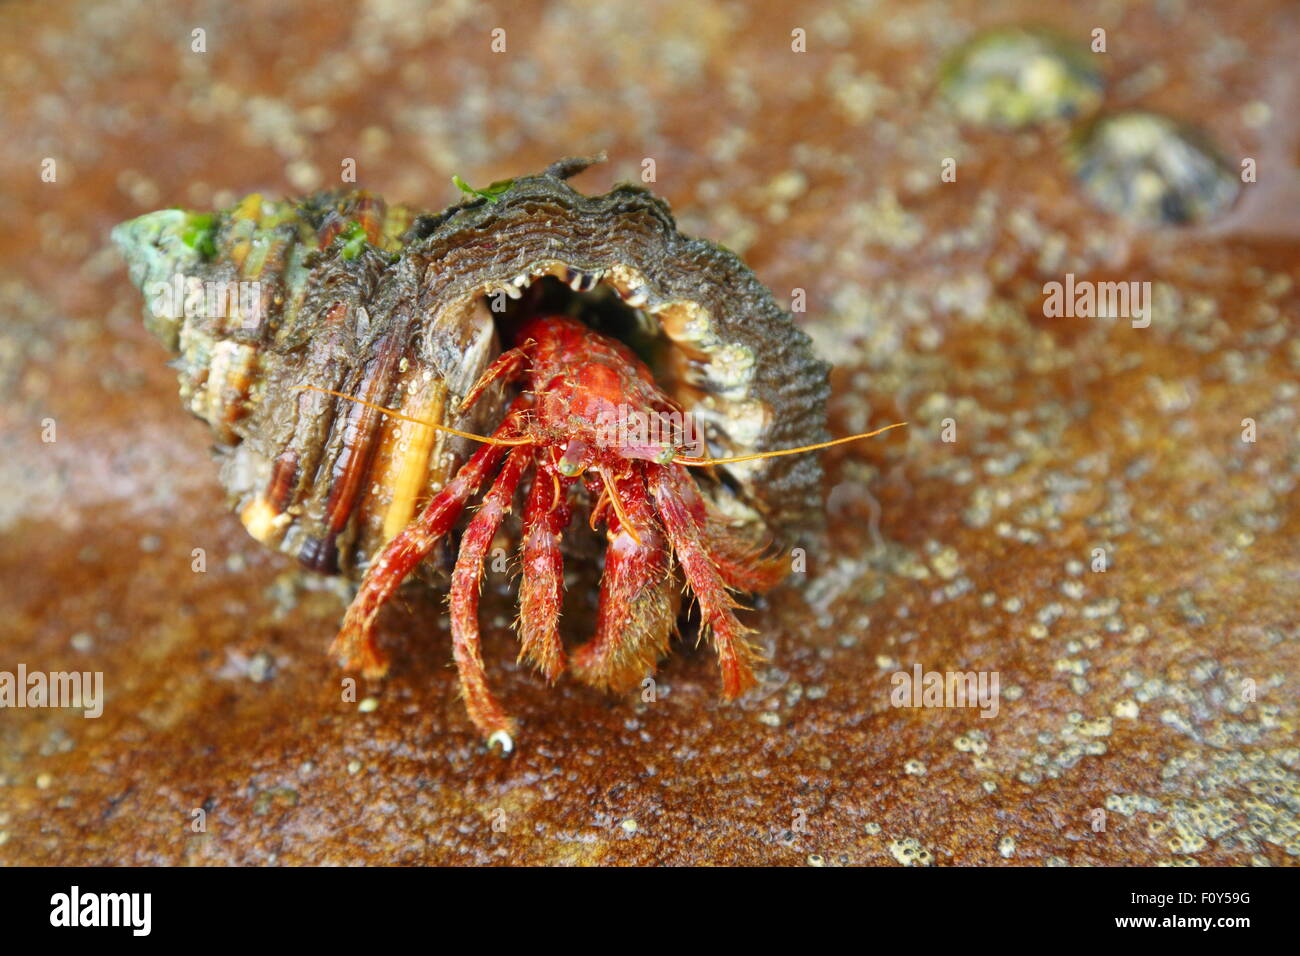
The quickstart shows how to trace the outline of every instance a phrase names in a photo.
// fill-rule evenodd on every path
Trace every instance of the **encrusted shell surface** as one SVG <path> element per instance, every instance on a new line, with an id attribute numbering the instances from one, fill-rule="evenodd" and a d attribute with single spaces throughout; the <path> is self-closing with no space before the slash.
<path id="1" fill-rule="evenodd" d="M 303 384 L 332 389 L 464 430 L 491 431 L 505 396 L 496 393 L 461 421 L 451 411 L 502 346 L 490 302 L 552 275 L 582 293 L 612 290 L 658 345 L 652 365 L 661 383 L 701 423 L 714 455 L 736 456 L 824 441 L 829 367 L 813 357 L 809 340 L 738 257 L 711 243 L 679 234 L 667 205 L 642 188 L 622 184 L 603 196 L 584 196 L 564 181 L 587 163 L 564 160 L 540 175 L 516 179 L 499 195 L 477 196 L 439 213 L 420 215 L 361 193 L 321 195 L 298 202 L 271 202 L 252 195 L 231 210 L 210 216 L 167 209 L 121 224 L 113 234 L 130 263 L 132 279 L 147 295 L 182 276 L 196 289 L 223 282 L 260 282 L 260 308 L 210 317 L 146 302 L 146 324 L 178 357 L 182 399 L 218 436 L 223 479 L 250 534 L 320 570 L 357 575 L 375 553 L 455 471 L 468 452 L 468 442 L 384 416 L 353 402 L 298 388 Z M 786 545 L 815 536 L 821 527 L 821 469 L 814 454 L 727 465 L 725 481 L 704 480 L 705 491 L 723 511 Z"/>

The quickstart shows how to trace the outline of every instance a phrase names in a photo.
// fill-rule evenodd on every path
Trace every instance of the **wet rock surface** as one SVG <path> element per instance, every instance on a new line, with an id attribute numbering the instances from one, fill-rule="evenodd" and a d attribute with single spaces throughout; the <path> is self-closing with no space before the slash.
<path id="1" fill-rule="evenodd" d="M 0 710 L 0 861 L 26 863 L 278 863 L 1293 864 L 1300 853 L 1298 699 L 1300 384 L 1297 281 L 1295 11 L 1283 3 L 1114 5 L 1093 13 L 1028 4 L 852 5 L 545 4 L 531 11 L 385 0 L 325 16 L 288 4 L 114 3 L 4 6 L 0 214 L 0 670 L 102 671 L 103 716 L 56 708 Z M 489 676 L 523 731 L 510 760 L 487 754 L 457 700 L 442 595 L 412 590 L 381 618 L 392 674 L 349 695 L 325 651 L 344 607 L 335 589 L 298 580 L 290 561 L 256 546 L 225 506 L 203 426 L 186 415 L 107 231 L 120 220 L 161 206 L 220 207 L 252 190 L 291 195 L 333 184 L 344 159 L 356 159 L 360 184 L 392 199 L 435 208 L 456 198 L 451 175 L 484 184 L 604 148 L 612 160 L 574 182 L 588 193 L 640 175 L 648 156 L 683 229 L 736 249 L 783 302 L 804 289 L 803 326 L 834 365 L 833 433 L 909 420 L 883 440 L 827 450 L 829 544 L 808 551 L 806 572 L 746 615 L 773 658 L 760 689 L 736 705 L 720 703 L 713 656 L 688 635 L 658 675 L 654 699 L 605 697 L 562 679 L 553 689 L 514 663 L 512 581 L 489 573 L 482 609 Z M 1193 125 L 1232 170 L 1254 157 L 1260 176 L 1197 225 L 1133 223 L 1090 200 L 1067 159 L 1068 120 L 1011 131 L 962 120 L 939 88 L 943 63 L 981 31 L 1042 19 L 1085 52 L 1094 27 L 1107 28 L 1102 111 L 1147 110 Z M 997 674 L 998 710 L 892 706 L 895 676 L 922 671 Z M 1150 282 L 1145 319 L 1103 308 L 1045 315 L 1045 284 Z M 565 625 L 581 636 L 591 624 L 592 569 L 571 581 Z M 795 28 L 806 31 L 807 53 L 790 50 Z"/>

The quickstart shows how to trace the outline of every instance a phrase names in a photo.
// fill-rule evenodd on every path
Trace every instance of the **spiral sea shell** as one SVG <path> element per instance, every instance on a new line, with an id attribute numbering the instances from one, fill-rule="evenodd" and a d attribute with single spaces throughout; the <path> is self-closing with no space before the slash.
<path id="1" fill-rule="evenodd" d="M 589 162 L 566 159 L 537 176 L 515 179 L 436 214 L 418 214 L 361 192 L 322 194 L 299 201 L 270 201 L 256 194 L 216 215 L 164 209 L 122 224 L 113 232 L 146 299 L 145 324 L 177 357 L 182 402 L 216 435 L 223 479 L 245 526 L 257 540 L 298 557 L 307 568 L 355 576 L 463 462 L 471 443 L 302 386 L 330 389 L 462 430 L 484 433 L 500 415 L 504 394 L 477 403 L 470 418 L 454 414 L 460 399 L 508 341 L 513 304 L 525 295 L 545 298 L 632 345 L 649 363 L 661 385 L 696 419 L 716 456 L 736 456 L 824 441 L 828 367 L 812 356 L 809 339 L 736 256 L 712 243 L 679 235 L 667 205 L 642 188 L 622 184 L 603 196 L 583 196 L 564 181 Z M 761 537 L 788 545 L 818 533 L 821 468 L 812 454 L 732 464 L 700 482 L 719 510 Z"/>

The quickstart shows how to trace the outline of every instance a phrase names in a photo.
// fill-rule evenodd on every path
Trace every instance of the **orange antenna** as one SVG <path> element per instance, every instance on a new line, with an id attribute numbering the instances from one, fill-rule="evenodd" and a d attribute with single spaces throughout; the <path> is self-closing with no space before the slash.
<path id="1" fill-rule="evenodd" d="M 439 431 L 480 442 L 497 445 L 512 446 L 529 444 L 533 441 L 528 438 L 502 439 L 474 434 L 409 416 L 395 410 L 341 392 L 312 385 L 296 385 L 295 389 L 310 390 L 342 398 L 373 409 L 396 419 L 425 426 Z"/>
<path id="2" fill-rule="evenodd" d="M 680 456 L 672 458 L 673 463 L 694 467 L 738 463 L 805 452 L 877 436 L 892 429 L 905 426 L 907 421 L 889 425 L 870 432 L 850 436 L 816 444 L 788 449 L 778 450 L 737 457 L 703 459 Z"/>

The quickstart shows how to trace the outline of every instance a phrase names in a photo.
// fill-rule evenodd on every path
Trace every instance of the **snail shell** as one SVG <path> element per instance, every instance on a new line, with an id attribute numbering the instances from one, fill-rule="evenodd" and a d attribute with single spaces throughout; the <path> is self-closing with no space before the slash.
<path id="1" fill-rule="evenodd" d="M 470 441 L 391 418 L 358 403 L 300 388 L 303 384 L 334 390 L 464 431 L 491 432 L 507 398 L 500 391 L 479 402 L 467 418 L 455 414 L 460 399 L 501 349 L 509 305 L 540 281 L 552 297 L 563 282 L 571 311 L 610 328 L 647 358 L 659 382 L 699 423 L 715 457 L 730 457 L 824 441 L 829 366 L 813 357 L 809 340 L 738 257 L 717 245 L 679 234 L 667 205 L 642 188 L 622 184 L 603 196 L 584 196 L 564 181 L 589 161 L 565 160 L 490 195 L 480 194 L 437 214 L 421 215 L 360 192 L 318 195 L 294 203 L 249 196 L 231 210 L 211 215 L 165 209 L 122 224 L 113 232 L 146 299 L 145 324 L 177 357 L 182 402 L 216 434 L 223 479 L 245 526 L 257 540 L 298 557 L 308 568 L 358 577 L 374 555 L 455 472 L 470 450 Z M 720 479 L 696 475 L 713 503 L 758 539 L 807 540 L 821 528 L 821 470 L 815 455 L 796 455 L 728 465 Z M 233 308 L 228 283 L 239 283 L 240 301 Z"/>

